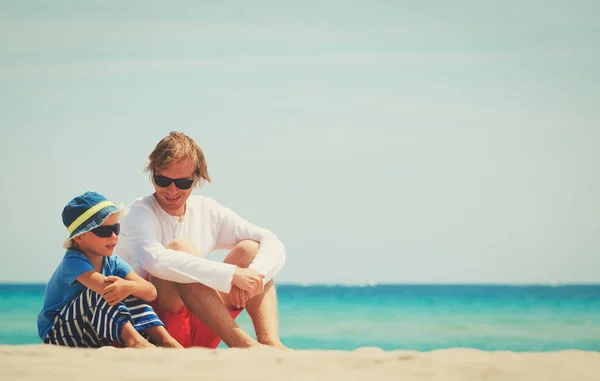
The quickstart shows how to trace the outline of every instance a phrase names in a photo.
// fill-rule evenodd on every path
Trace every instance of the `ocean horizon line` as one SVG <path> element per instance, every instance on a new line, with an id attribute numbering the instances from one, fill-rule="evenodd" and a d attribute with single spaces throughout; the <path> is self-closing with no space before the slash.
<path id="1" fill-rule="evenodd" d="M 389 286 L 434 286 L 438 287 L 442 286 L 459 287 L 486 286 L 493 287 L 497 286 L 502 287 L 552 287 L 575 286 L 600 286 L 600 282 L 436 282 L 381 282 L 371 281 L 369 282 L 281 282 L 277 282 L 277 286 L 313 287 L 366 287 Z M 41 286 L 46 285 L 46 282 L 40 281 L 31 282 L 9 281 L 0 281 L 0 286 Z"/>

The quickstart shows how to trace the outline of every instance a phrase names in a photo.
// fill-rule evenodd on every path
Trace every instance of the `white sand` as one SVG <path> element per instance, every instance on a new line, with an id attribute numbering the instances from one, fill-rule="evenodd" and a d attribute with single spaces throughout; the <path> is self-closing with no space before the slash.
<path id="1" fill-rule="evenodd" d="M 444 380 L 448 381 L 501 380 L 546 381 L 554 380 L 600 381 L 600 352 L 568 351 L 540 353 L 487 352 L 468 349 L 454 349 L 429 352 L 396 351 L 386 352 L 376 348 L 363 348 L 353 351 L 299 351 L 289 352 L 270 349 L 228 349 L 212 351 L 198 348 L 182 350 L 156 349 L 139 350 L 107 348 L 95 349 L 75 349 L 41 345 L 0 346 L 0 380 L 45 380 L 49 381 L 94 380 L 262 380 L 292 381 L 297 380 L 359 380 L 363 381 L 384 380 Z"/>

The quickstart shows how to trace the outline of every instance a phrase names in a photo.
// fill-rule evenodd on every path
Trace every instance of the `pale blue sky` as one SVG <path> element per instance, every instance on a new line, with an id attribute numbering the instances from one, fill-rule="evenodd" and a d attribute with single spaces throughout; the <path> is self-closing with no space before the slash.
<path id="1" fill-rule="evenodd" d="M 46 281 L 62 257 L 61 241 L 67 236 L 59 214 L 67 201 L 86 190 L 94 190 L 125 204 L 153 190 L 147 176 L 140 171 L 155 144 L 171 130 L 182 130 L 195 139 L 205 151 L 214 183 L 195 192 L 211 196 L 253 222 L 273 230 L 287 245 L 288 261 L 278 278 L 282 282 L 324 283 L 405 282 L 497 283 L 600 282 L 600 162 L 600 23 L 600 1 L 304 1 L 300 2 L 14 1 L 0 0 L 0 163 L 2 175 L 0 281 Z"/>

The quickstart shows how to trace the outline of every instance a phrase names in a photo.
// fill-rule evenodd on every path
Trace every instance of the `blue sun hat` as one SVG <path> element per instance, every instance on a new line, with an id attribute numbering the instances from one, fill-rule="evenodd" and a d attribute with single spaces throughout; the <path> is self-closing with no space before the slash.
<path id="1" fill-rule="evenodd" d="M 88 191 L 70 201 L 64 208 L 62 212 L 62 219 L 64 224 L 67 228 L 70 237 L 63 242 L 63 247 L 69 249 L 73 247 L 73 243 L 72 239 L 77 236 L 90 231 L 101 225 L 110 215 L 122 212 L 123 208 L 118 208 L 110 201 L 98 193 Z"/>

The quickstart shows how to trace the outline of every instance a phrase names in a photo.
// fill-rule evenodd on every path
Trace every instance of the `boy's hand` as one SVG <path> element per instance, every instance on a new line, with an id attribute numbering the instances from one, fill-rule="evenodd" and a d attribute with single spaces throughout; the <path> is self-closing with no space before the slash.
<path id="1" fill-rule="evenodd" d="M 105 278 L 105 283 L 109 284 L 104 288 L 103 293 L 103 297 L 109 305 L 113 306 L 119 303 L 127 297 L 132 294 L 135 287 L 135 283 L 121 278 L 117 276 L 109 276 Z"/>

